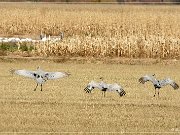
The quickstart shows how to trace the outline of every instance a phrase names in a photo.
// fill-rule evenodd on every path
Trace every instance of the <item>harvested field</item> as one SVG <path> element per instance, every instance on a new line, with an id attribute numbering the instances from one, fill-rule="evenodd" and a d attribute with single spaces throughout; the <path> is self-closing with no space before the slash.
<path id="1" fill-rule="evenodd" d="M 87 4 L 50 4 L 28 3 L 1 3 L 0 6 L 0 37 L 17 37 L 38 39 L 41 32 L 49 36 L 56 36 L 61 32 L 65 33 L 63 39 L 57 42 L 50 40 L 46 40 L 42 42 L 14 43 L 0 43 L 0 84 L 1 88 L 0 93 L 0 133 L 5 134 L 14 134 L 19 133 L 24 134 L 57 133 L 80 133 L 103 134 L 108 133 L 153 134 L 168 134 L 172 133 L 176 134 L 180 133 L 180 90 L 175 90 L 170 86 L 165 87 L 160 90 L 160 97 L 153 97 L 154 93 L 154 89 L 152 84 L 148 83 L 144 85 L 138 83 L 138 79 L 145 74 L 155 74 L 159 79 L 163 79 L 167 77 L 171 78 L 180 84 L 180 78 L 179 74 L 180 64 L 179 60 L 180 56 L 180 10 L 179 6 L 162 5 L 143 5 Z M 37 65 L 46 71 L 61 71 L 70 72 L 71 76 L 61 79 L 48 81 L 43 87 L 43 92 L 38 87 L 37 91 L 33 91 L 36 85 L 36 81 L 16 75 L 11 75 L 8 71 L 12 68 L 19 69 L 36 70 Z M 104 98 L 100 90 L 94 90 L 91 94 L 85 93 L 84 89 L 88 83 L 92 80 L 100 81 L 99 77 L 104 77 L 104 81 L 108 83 L 117 83 L 123 86 L 127 94 L 121 98 L 117 93 L 109 92 Z"/>
<path id="2" fill-rule="evenodd" d="M 180 84 L 180 76 L 177 74 L 180 67 L 179 63 L 174 64 L 136 65 L 104 64 L 94 64 L 90 63 L 85 64 L 65 63 L 57 63 L 50 61 L 40 60 L 42 61 L 1 62 L 0 65 L 0 82 L 1 88 L 0 95 L 0 132 L 36 132 L 37 134 L 40 132 L 66 132 L 75 133 L 79 132 L 96 133 L 96 134 L 101 132 L 106 133 L 114 132 L 149 133 L 149 134 L 153 132 L 162 134 L 167 133 L 178 133 L 180 129 L 180 123 L 179 119 L 180 115 L 180 108 L 179 101 L 180 94 L 179 90 L 173 90 L 171 86 L 165 87 L 160 90 L 160 98 L 153 98 L 154 90 L 152 84 L 148 83 L 145 85 L 138 84 L 138 79 L 143 75 L 150 73 L 155 73 L 159 78 L 170 77 Z M 70 77 L 59 80 L 49 81 L 44 85 L 44 89 L 41 93 L 40 88 L 36 91 L 33 90 L 36 84 L 33 80 L 25 78 L 15 75 L 11 76 L 8 71 L 10 68 L 35 70 L 38 65 L 43 69 L 47 71 L 67 71 L 72 74 Z M 123 86 L 127 94 L 123 97 L 119 97 L 117 93 L 107 93 L 105 98 L 102 96 L 100 91 L 96 90 L 89 94 L 85 93 L 83 89 L 84 89 L 89 81 L 94 80 L 99 81 L 100 76 L 104 77 L 106 82 L 111 83 L 117 82 Z"/>

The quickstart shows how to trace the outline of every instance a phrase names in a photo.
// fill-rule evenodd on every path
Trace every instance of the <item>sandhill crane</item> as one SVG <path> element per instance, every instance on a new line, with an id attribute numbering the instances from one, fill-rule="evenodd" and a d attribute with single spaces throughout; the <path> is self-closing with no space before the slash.
<path id="1" fill-rule="evenodd" d="M 47 39 L 46 34 L 43 34 L 41 30 L 41 32 L 40 37 L 41 41 L 46 41 Z"/>
<path id="2" fill-rule="evenodd" d="M 159 89 L 163 87 L 163 86 L 170 85 L 175 89 L 175 90 L 179 88 L 179 85 L 169 78 L 161 80 L 157 80 L 154 76 L 155 76 L 155 74 L 153 75 L 146 75 L 140 78 L 139 81 L 140 83 L 144 84 L 144 83 L 149 81 L 153 83 L 155 90 L 154 98 L 156 95 L 156 89 L 158 89 L 158 98 L 159 96 Z"/>
<path id="3" fill-rule="evenodd" d="M 22 76 L 30 78 L 35 80 L 37 84 L 34 90 L 35 92 L 39 84 L 41 85 L 41 92 L 42 90 L 42 84 L 46 82 L 47 80 L 51 80 L 65 77 L 69 76 L 71 74 L 64 72 L 46 72 L 40 69 L 40 67 L 38 67 L 36 71 L 23 70 L 17 70 L 13 69 L 12 68 L 11 73 L 15 73 Z"/>
<path id="4" fill-rule="evenodd" d="M 122 87 L 116 83 L 114 84 L 107 84 L 102 81 L 100 83 L 93 81 L 91 81 L 84 90 L 88 93 L 91 93 L 92 90 L 96 88 L 102 91 L 102 93 L 104 96 L 105 98 L 105 95 L 106 91 L 113 92 L 114 91 L 118 92 L 119 95 L 122 96 L 126 94 L 126 93 Z"/>

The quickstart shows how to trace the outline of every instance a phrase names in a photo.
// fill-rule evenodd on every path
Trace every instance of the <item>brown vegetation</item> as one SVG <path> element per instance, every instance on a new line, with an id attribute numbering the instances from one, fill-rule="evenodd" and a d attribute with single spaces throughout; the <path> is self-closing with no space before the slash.
<path id="1" fill-rule="evenodd" d="M 25 35 L 33 37 L 37 36 L 42 31 L 48 35 L 57 35 L 61 32 L 64 32 L 65 37 L 62 41 L 57 43 L 47 42 L 35 45 L 36 50 L 32 51 L 32 55 L 49 56 L 68 56 L 97 57 L 115 57 L 138 58 L 158 58 L 167 59 L 171 58 L 180 59 L 180 33 L 179 29 L 180 23 L 180 11 L 178 6 L 152 6 L 148 5 L 144 6 L 104 5 L 70 5 L 62 4 L 64 5 L 53 4 L 49 5 L 43 4 L 21 4 L 1 4 L 0 12 L 2 12 L 0 26 L 0 34 L 6 36 L 14 35 L 23 36 Z"/>

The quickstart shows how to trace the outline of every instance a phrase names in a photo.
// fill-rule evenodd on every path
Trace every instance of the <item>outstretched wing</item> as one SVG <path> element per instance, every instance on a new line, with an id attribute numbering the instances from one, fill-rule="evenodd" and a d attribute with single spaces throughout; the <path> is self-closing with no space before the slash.
<path id="1" fill-rule="evenodd" d="M 146 76 L 141 77 L 139 80 L 139 82 L 143 84 L 148 81 L 152 81 L 150 82 L 155 83 L 157 80 L 153 77 L 155 76 L 144 75 Z"/>
<path id="2" fill-rule="evenodd" d="M 107 89 L 108 87 L 108 86 L 105 82 L 101 81 L 99 84 L 99 86 L 103 89 Z"/>
<path id="3" fill-rule="evenodd" d="M 48 80 L 51 80 L 65 77 L 69 76 L 71 74 L 64 72 L 46 72 L 45 74 L 45 78 L 46 76 Z"/>
<path id="4" fill-rule="evenodd" d="M 34 79 L 35 79 L 36 76 L 36 72 L 35 71 L 21 70 L 13 70 L 15 69 L 11 70 L 11 73 L 14 73 L 22 76 L 27 77 Z"/>
<path id="5" fill-rule="evenodd" d="M 171 85 L 174 89 L 178 89 L 179 87 L 179 85 L 175 82 L 169 78 L 165 79 L 160 81 L 161 86 Z"/>

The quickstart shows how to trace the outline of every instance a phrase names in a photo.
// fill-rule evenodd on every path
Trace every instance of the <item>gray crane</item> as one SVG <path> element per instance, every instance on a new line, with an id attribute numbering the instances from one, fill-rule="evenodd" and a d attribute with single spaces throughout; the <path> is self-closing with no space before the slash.
<path id="1" fill-rule="evenodd" d="M 164 79 L 162 80 L 158 80 L 155 78 L 155 74 L 153 75 L 146 75 L 140 78 L 139 81 L 140 83 L 144 84 L 149 81 L 153 83 L 155 90 L 154 98 L 156 95 L 156 89 L 158 89 L 158 98 L 159 96 L 159 89 L 160 89 L 165 86 L 167 85 L 171 85 L 174 89 L 175 90 L 179 88 L 179 85 L 174 81 L 169 78 Z"/>
<path id="2" fill-rule="evenodd" d="M 84 90 L 88 93 L 91 93 L 92 90 L 96 88 L 102 91 L 102 93 L 104 96 L 105 98 L 105 95 L 106 91 L 113 92 L 113 91 L 117 92 L 120 96 L 124 96 L 126 93 L 122 87 L 116 83 L 114 84 L 108 84 L 102 81 L 100 82 L 91 81 L 89 84 L 88 82 L 88 84 Z"/>
<path id="3" fill-rule="evenodd" d="M 34 90 L 35 92 L 39 84 L 41 86 L 41 90 L 42 92 L 42 87 L 43 83 L 44 83 L 48 80 L 52 80 L 61 78 L 69 76 L 71 74 L 64 72 L 47 72 L 40 69 L 40 67 L 38 67 L 36 71 L 23 70 L 17 70 L 13 69 L 12 68 L 11 73 L 13 73 L 26 77 L 30 78 L 35 80 L 37 84 Z"/>

